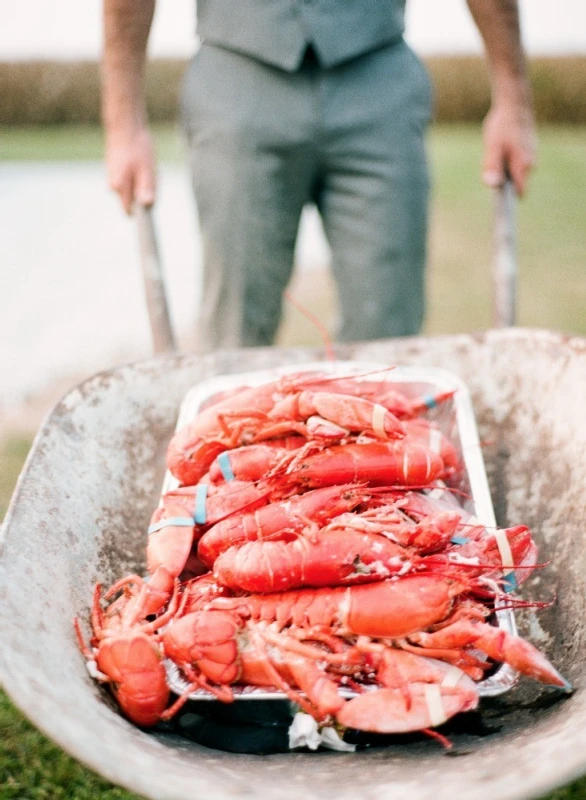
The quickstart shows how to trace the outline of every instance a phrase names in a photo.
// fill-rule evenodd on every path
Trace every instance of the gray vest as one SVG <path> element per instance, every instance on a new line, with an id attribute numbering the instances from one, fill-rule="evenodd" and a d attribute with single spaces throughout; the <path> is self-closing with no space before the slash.
<path id="1" fill-rule="evenodd" d="M 401 38 L 404 28 L 404 12 L 405 0 L 197 0 L 198 33 L 201 40 L 249 55 L 257 59 L 289 71 L 297 70 L 310 43 L 324 68 L 334 66 Z"/>

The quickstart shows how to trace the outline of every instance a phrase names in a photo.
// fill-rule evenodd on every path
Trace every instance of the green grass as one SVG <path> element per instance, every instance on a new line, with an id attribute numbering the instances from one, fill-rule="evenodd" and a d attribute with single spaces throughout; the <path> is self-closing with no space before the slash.
<path id="1" fill-rule="evenodd" d="M 112 785 L 93 774 L 67 755 L 29 724 L 27 720 L 12 706 L 5 694 L 0 692 L 0 799 L 5 800 L 107 800 L 130 800 L 136 796 Z"/>
<path id="2" fill-rule="evenodd" d="M 9 437 L 1 444 L 0 455 L 0 521 L 4 518 L 13 489 L 25 459 L 30 448 L 31 442 L 30 438 L 24 435 L 15 435 Z"/>
<path id="3" fill-rule="evenodd" d="M 583 157 L 584 128 L 546 128 L 540 134 L 540 162 L 526 199 L 519 204 L 519 323 L 586 335 L 586 227 L 582 216 L 586 191 L 586 163 Z M 435 129 L 430 140 L 435 183 L 433 221 L 430 244 L 429 306 L 426 331 L 433 334 L 488 328 L 490 307 L 491 197 L 479 182 L 480 144 L 478 128 L 465 126 L 441 127 Z M 0 800 L 52 800 L 60 798 L 103 800 L 127 800 L 133 796 L 109 785 L 78 764 L 36 731 L 10 703 L 5 695 L 0 695 Z M 0 128 L 0 158 L 16 160 L 91 160 L 101 158 L 102 138 L 98 128 L 59 127 L 46 129 Z M 30 443 L 29 437 L 13 436 L 0 443 L 0 518 L 4 513 Z M 294 294 L 323 320 L 330 321 L 336 309 L 330 277 L 319 275 L 294 286 Z M 311 344 L 319 342 L 319 335 L 293 310 L 288 310 L 280 342 L 292 344 Z M 165 126 L 155 129 L 160 158 L 177 162 L 181 156 L 181 141 L 174 128 Z M 548 796 L 548 800 L 586 800 L 586 777 Z"/>

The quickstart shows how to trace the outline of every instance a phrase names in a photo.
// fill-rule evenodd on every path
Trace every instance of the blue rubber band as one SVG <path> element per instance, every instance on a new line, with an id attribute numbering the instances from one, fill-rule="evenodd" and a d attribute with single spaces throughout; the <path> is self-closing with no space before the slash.
<path id="1" fill-rule="evenodd" d="M 425 395 L 422 399 L 422 400 L 424 404 L 428 409 L 432 409 L 438 405 L 436 398 L 433 395 L 429 394 L 430 395 Z"/>
<path id="2" fill-rule="evenodd" d="M 196 487 L 195 504 L 195 509 L 194 520 L 196 524 L 202 525 L 206 523 L 207 517 L 206 503 L 209 484 L 200 484 Z"/>
<path id="3" fill-rule="evenodd" d="M 513 591 L 518 588 L 516 577 L 514 572 L 510 572 L 510 573 L 504 576 L 503 583 L 503 587 L 504 591 L 508 593 Z"/>
<path id="4" fill-rule="evenodd" d="M 225 451 L 217 457 L 217 462 L 221 472 L 224 478 L 227 482 L 235 480 L 235 476 L 232 469 L 230 462 L 229 453 Z"/>
<path id="5" fill-rule="evenodd" d="M 153 524 L 148 528 L 147 533 L 149 535 L 162 529 L 169 526 L 190 527 L 194 526 L 194 518 L 176 518 L 163 519 Z"/>
<path id="6" fill-rule="evenodd" d="M 469 538 L 463 536 L 455 535 L 450 539 L 451 543 L 459 545 L 464 545 L 470 542 Z"/>

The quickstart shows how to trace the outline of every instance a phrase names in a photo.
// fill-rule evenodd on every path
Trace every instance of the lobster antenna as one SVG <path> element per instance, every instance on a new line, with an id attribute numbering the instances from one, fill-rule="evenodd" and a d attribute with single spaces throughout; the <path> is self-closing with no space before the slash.
<path id="1" fill-rule="evenodd" d="M 435 486 L 432 484 L 421 484 L 406 486 L 403 484 L 389 484 L 385 486 L 368 487 L 368 491 L 374 493 L 384 493 L 388 491 L 402 492 L 405 495 L 413 491 L 422 491 L 422 490 L 438 488 L 444 491 L 459 495 L 466 499 L 473 500 L 473 498 L 470 494 L 456 488 L 444 485 L 440 486 Z"/>
<path id="2" fill-rule="evenodd" d="M 267 489 L 265 493 L 254 499 L 244 504 L 234 511 L 230 511 L 223 516 L 216 520 L 215 524 L 219 523 L 224 521 L 233 515 L 238 514 L 243 512 L 246 513 L 248 509 L 250 509 L 258 503 L 260 499 L 264 499 L 270 497 L 270 490 Z M 234 494 L 234 492 L 231 492 L 227 495 Z M 241 489 L 238 491 L 242 491 Z"/>
<path id="3" fill-rule="evenodd" d="M 297 300 L 293 296 L 288 290 L 285 290 L 284 297 L 303 315 L 316 327 L 322 338 L 327 359 L 332 362 L 336 360 L 330 335 L 325 326 L 320 319 L 306 308 Z"/>
<path id="4" fill-rule="evenodd" d="M 445 489 L 443 490 L 453 494 L 458 495 L 468 500 L 472 500 L 474 499 L 472 495 L 466 492 L 455 487 L 446 486 L 441 488 Z"/>

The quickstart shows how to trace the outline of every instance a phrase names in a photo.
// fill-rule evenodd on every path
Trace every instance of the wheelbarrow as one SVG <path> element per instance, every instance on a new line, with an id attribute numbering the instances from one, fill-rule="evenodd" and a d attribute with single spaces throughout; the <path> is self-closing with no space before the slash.
<path id="1" fill-rule="evenodd" d="M 40 429 L 21 476 L 4 525 L 0 565 L 1 675 L 7 692 L 29 719 L 65 750 L 108 779 L 146 797 L 162 799 L 262 797 L 286 800 L 303 796 L 309 800 L 393 797 L 397 800 L 498 798 L 504 800 L 535 797 L 586 772 L 586 539 L 582 534 L 586 510 L 586 426 L 581 409 L 586 392 L 586 340 L 545 331 L 508 328 L 477 334 L 381 341 L 335 347 L 336 359 L 441 367 L 453 371 L 467 383 L 473 397 L 498 524 L 526 523 L 534 530 L 542 560 L 552 562 L 529 580 L 525 595 L 551 599 L 551 605 L 538 613 L 530 609 L 518 616 L 521 633 L 536 643 L 576 687 L 569 698 L 524 680 L 502 697 L 484 699 L 480 711 L 449 731 L 458 758 L 449 758 L 434 741 L 400 741 L 394 746 L 353 753 L 304 753 L 247 756 L 212 751 L 165 731 L 146 733 L 127 722 L 89 676 L 73 635 L 72 618 L 86 607 L 96 580 L 108 585 L 125 573 L 144 570 L 144 533 L 161 487 L 165 447 L 172 433 L 179 403 L 190 387 L 207 376 L 323 360 L 323 351 L 312 349 L 257 349 L 220 352 L 210 356 L 168 355 L 96 375 L 70 392 L 55 408 Z"/>

